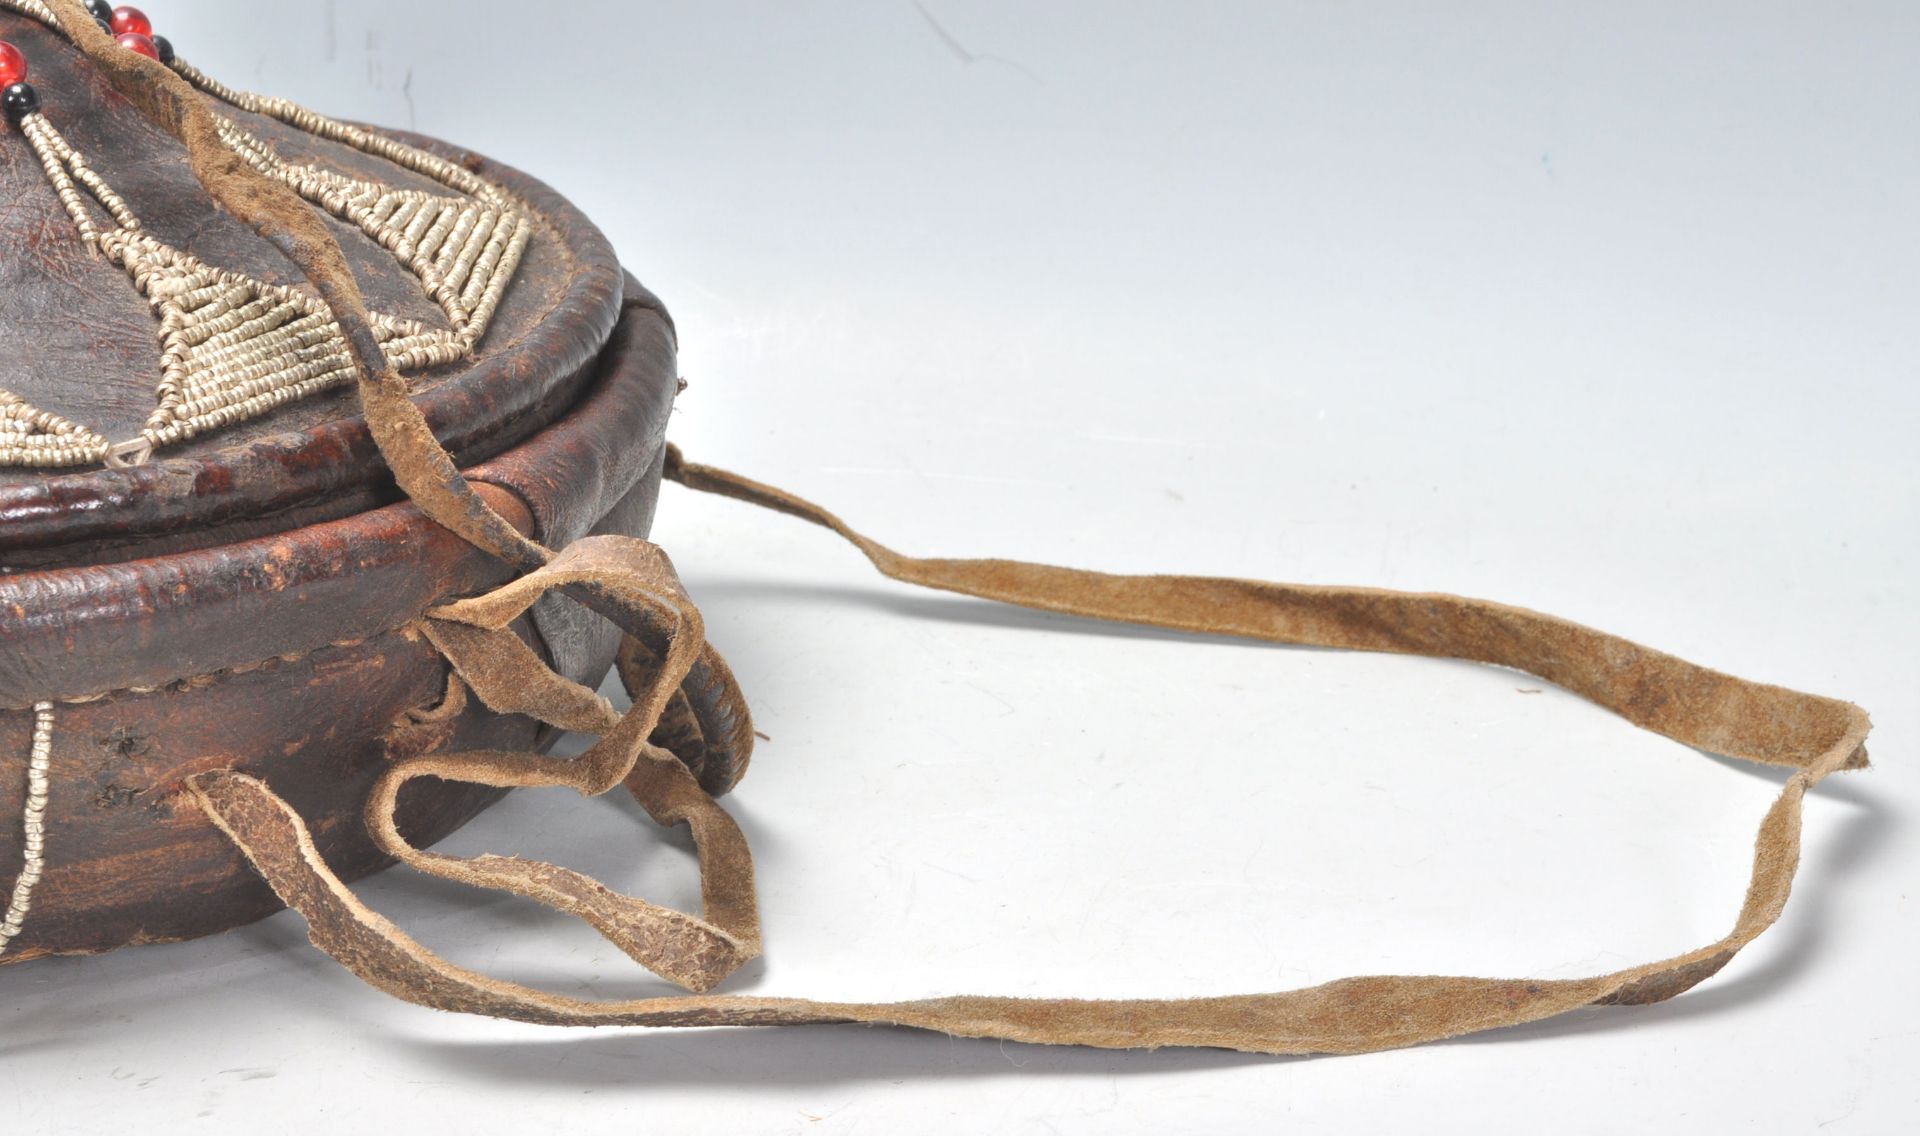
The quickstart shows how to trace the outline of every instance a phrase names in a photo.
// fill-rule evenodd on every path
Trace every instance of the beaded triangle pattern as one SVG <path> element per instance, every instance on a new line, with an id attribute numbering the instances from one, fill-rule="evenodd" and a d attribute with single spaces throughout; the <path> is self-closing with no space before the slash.
<path id="1" fill-rule="evenodd" d="M 160 323 L 160 369 L 155 408 L 135 438 L 115 444 L 99 433 L 0 390 L 0 466 L 52 467 L 142 463 L 155 449 L 261 415 L 290 402 L 352 382 L 355 368 L 341 332 L 322 300 L 303 288 L 274 284 L 209 264 L 146 233 L 130 207 L 38 111 L 20 117 L 19 127 L 88 248 L 126 271 Z M 273 147 L 224 116 L 216 115 L 222 140 L 248 164 L 361 231 L 408 269 L 447 319 L 444 328 L 374 311 L 368 317 L 390 364 L 406 373 L 466 359 L 483 336 L 516 272 L 534 227 L 530 217 L 504 190 L 458 164 L 392 138 L 321 116 L 284 100 L 234 91 L 176 58 L 171 66 L 189 82 L 217 99 L 376 156 L 446 186 L 451 194 L 395 187 L 280 157 Z M 0 0 L 1 5 L 58 24 L 33 0 Z"/>
<path id="2" fill-rule="evenodd" d="M 309 165 L 284 162 L 268 147 L 223 116 L 217 116 L 225 142 L 262 172 L 283 181 L 309 201 L 358 226 L 409 267 L 446 314 L 457 346 L 464 352 L 482 335 L 531 235 L 530 221 L 502 189 L 457 163 L 392 137 L 319 114 L 287 99 L 232 89 L 177 56 L 168 65 L 193 87 L 229 105 L 377 157 L 446 186 L 459 196 L 451 198 L 379 185 Z"/>
<path id="3" fill-rule="evenodd" d="M 51 467 L 97 463 L 104 460 L 112 446 L 103 436 L 52 413 L 35 408 L 11 392 L 0 388 L 0 465 L 19 465 Z"/>
<path id="4" fill-rule="evenodd" d="M 495 187 L 483 184 L 474 196 L 453 197 L 390 187 L 306 164 L 284 162 L 271 147 L 223 116 L 216 116 L 223 141 L 257 170 L 284 183 L 330 213 L 359 227 L 418 277 L 425 291 L 448 317 L 448 330 L 428 329 L 386 345 L 388 357 L 401 371 L 436 366 L 464 357 L 487 328 L 531 235 L 531 224 Z"/>
<path id="5" fill-rule="evenodd" d="M 85 242 L 105 259 L 125 269 L 159 321 L 161 354 L 156 406 L 137 438 L 115 446 L 94 434 L 27 407 L 17 399 L 0 411 L 29 428 L 0 451 L 0 464 L 67 465 L 112 460 L 141 460 L 154 449 L 188 439 L 202 432 L 258 416 L 278 406 L 351 381 L 355 372 L 344 338 L 324 303 L 314 294 L 211 265 L 144 232 L 136 215 L 47 121 L 38 113 L 25 116 L 19 125 Z M 462 356 L 473 341 L 413 321 L 370 312 L 375 334 L 397 366 L 422 367 Z M 103 224 L 86 198 L 103 210 L 111 224 Z"/>

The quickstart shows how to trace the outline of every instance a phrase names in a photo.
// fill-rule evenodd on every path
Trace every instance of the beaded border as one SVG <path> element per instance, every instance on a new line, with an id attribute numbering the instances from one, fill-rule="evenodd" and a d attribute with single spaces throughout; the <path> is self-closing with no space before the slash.
<path id="1" fill-rule="evenodd" d="M 44 870 L 44 854 L 54 712 L 52 702 L 42 701 L 33 705 L 34 723 L 30 755 L 27 765 L 28 787 L 22 814 L 23 838 L 23 862 L 13 888 L 10 902 L 0 926 L 0 953 L 4 953 L 11 940 L 20 933 L 30 908 L 32 893 Z"/>

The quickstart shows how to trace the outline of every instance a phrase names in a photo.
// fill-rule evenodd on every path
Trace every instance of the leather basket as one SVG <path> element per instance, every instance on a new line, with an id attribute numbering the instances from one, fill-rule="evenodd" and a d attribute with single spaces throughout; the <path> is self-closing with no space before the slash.
<path id="1" fill-rule="evenodd" d="M 324 857 L 350 878 L 384 865 L 359 817 L 372 782 L 394 757 L 444 747 L 516 750 L 547 746 L 558 732 L 460 696 L 447 706 L 448 666 L 416 628 L 428 607 L 503 583 L 507 568 L 429 520 L 394 488 L 347 387 L 198 438 L 132 468 L 0 468 L 0 752 L 28 752 L 37 702 L 51 701 L 59 728 L 49 767 L 48 847 L 31 914 L 0 962 L 205 935 L 265 916 L 282 905 L 241 855 L 181 793 L 185 777 L 212 768 L 238 768 L 270 784 L 305 816 Z M 656 300 L 621 270 L 601 233 L 567 202 L 532 178 L 446 144 L 409 138 L 506 188 L 531 214 L 535 232 L 493 324 L 469 360 L 409 376 L 417 405 L 486 500 L 527 534 L 559 546 L 590 533 L 647 535 L 676 380 L 672 325 Z M 112 433 L 134 428 L 151 405 L 158 365 L 153 315 L 122 272 L 90 255 L 18 134 L 0 140 L 0 249 L 0 356 L 10 360 L 3 384 L 25 400 Z M 0 36 L 27 54 L 61 132 L 138 212 L 146 229 L 197 256 L 280 284 L 300 279 L 276 249 L 216 206 L 190 172 L 180 144 L 135 113 L 67 40 L 23 16 L 0 12 Z M 539 605 L 516 626 L 560 673 L 592 687 L 610 667 L 618 631 L 557 601 Z M 400 813 L 403 830 L 421 844 L 442 838 L 497 797 L 499 790 L 428 780 L 408 789 Z M 284 152 L 398 186 L 423 180 L 383 159 L 297 131 L 261 115 L 229 110 L 237 121 Z M 419 284 L 366 236 L 331 220 L 369 303 L 425 318 Z M 0 777 L 0 814 L 19 817 L 27 782 Z M 20 862 L 22 833 L 0 825 L 0 863 Z"/>
<path id="2" fill-rule="evenodd" d="M 0 703 L 0 754 L 24 754 L 24 777 L 0 777 L 0 860 L 21 863 L 0 931 L 0 962 L 207 934 L 292 906 L 315 944 L 374 987 L 419 1005 L 552 1025 L 733 1026 L 870 1022 L 1021 1041 L 1117 1047 L 1216 1046 L 1265 1053 L 1351 1053 L 1421 1043 L 1597 1006 L 1660 1002 L 1710 977 L 1779 917 L 1799 858 L 1801 800 L 1827 775 L 1866 766 L 1867 714 L 1852 703 L 1738 678 L 1555 616 L 1458 595 L 1194 576 L 1122 575 L 997 559 L 922 558 L 895 552 L 799 496 L 685 458 L 663 438 L 676 383 L 672 325 L 582 216 L 534 180 L 436 141 L 407 142 L 222 85 L 132 32 L 109 37 L 79 0 L 0 0 L 0 38 L 23 49 L 58 110 L 15 82 L 0 91 L 14 134 L 0 150 L 0 287 L 10 299 L 0 323 Z M 644 539 L 663 478 L 833 530 L 896 581 L 1055 613 L 1218 636 L 1466 660 L 1528 672 L 1682 744 L 1792 771 L 1757 829 L 1748 891 L 1729 932 L 1692 950 L 1586 978 L 1362 975 L 1295 990 L 1163 1000 L 952 996 L 882 1004 L 708 993 L 762 950 L 753 862 L 744 833 L 717 801 L 743 773 L 754 739 L 746 706 L 664 550 Z M 688 995 L 593 1001 L 502 980 L 452 964 L 361 903 L 346 884 L 391 857 L 437 877 L 530 899 L 577 918 Z M 657 824 L 689 828 L 702 877 L 699 916 L 622 894 L 564 866 L 497 854 L 461 857 L 423 851 L 508 788 L 625 789 Z M 561 728 L 598 735 L 577 758 L 542 756 Z M 622 711 L 594 691 L 611 662 L 631 697 Z"/>

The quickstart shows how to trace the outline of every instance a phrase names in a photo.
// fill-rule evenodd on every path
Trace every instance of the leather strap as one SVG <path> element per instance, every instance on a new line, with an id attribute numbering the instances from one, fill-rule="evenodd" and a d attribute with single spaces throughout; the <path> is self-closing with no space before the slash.
<path id="1" fill-rule="evenodd" d="M 880 1004 L 701 995 L 592 1003 L 490 978 L 442 960 L 357 900 L 318 857 L 299 817 L 262 783 L 231 770 L 205 774 L 193 782 L 202 804 L 288 903 L 307 917 L 313 941 L 375 987 L 421 1005 L 550 1024 L 684 1026 L 867 1023 L 917 1027 L 963 1036 L 1108 1047 L 1209 1046 L 1276 1054 L 1351 1053 L 1396 1047 L 1545 1018 L 1586 1005 L 1648 1003 L 1674 996 L 1712 974 L 1779 917 L 1799 858 L 1801 799 L 1828 773 L 1865 766 L 1866 714 L 1850 703 L 1738 679 L 1555 617 L 1485 601 L 1442 595 L 1178 576 L 1119 576 L 1003 560 L 943 560 L 906 557 L 859 534 L 819 506 L 737 475 L 686 462 L 672 450 L 666 476 L 691 487 L 785 512 L 839 532 L 893 579 L 1027 607 L 1143 625 L 1291 643 L 1453 657 L 1520 669 L 1569 688 L 1645 727 L 1714 753 L 1796 769 L 1758 829 L 1749 891 L 1731 930 L 1719 940 L 1674 957 L 1586 979 L 1544 980 L 1425 976 L 1359 977 L 1292 991 L 1197 999 L 1105 1001 L 960 997 Z M 698 624 L 657 548 L 623 539 L 577 556 L 573 545 L 548 566 L 487 596 L 439 610 L 431 635 L 483 702 L 565 725 L 603 729 L 604 738 L 576 762 L 518 755 L 436 755 L 398 764 L 370 805 L 369 823 L 391 851 L 437 874 L 516 892 L 582 916 L 644 964 L 698 991 L 757 948 L 750 862 L 737 830 L 678 761 L 645 743 L 698 635 Z M 626 784 L 662 823 L 691 822 L 701 845 L 707 920 L 697 920 L 606 891 L 564 869 L 495 857 L 457 861 L 407 848 L 391 829 L 392 790 L 414 775 L 446 776 L 488 784 L 571 784 L 587 793 L 610 787 L 620 767 Z M 617 719 L 584 687 L 564 692 L 505 625 L 531 598 L 590 561 L 602 587 L 679 623 L 654 650 L 664 661 L 634 693 L 634 710 Z M 481 638 L 447 630 L 456 623 L 488 629 Z"/>
<path id="2" fill-rule="evenodd" d="M 1865 766 L 1866 713 L 1852 704 L 1734 678 L 1549 615 L 1453 596 L 1175 576 L 1119 576 L 1001 560 L 908 558 L 862 536 L 818 506 L 745 478 L 685 462 L 670 451 L 667 475 L 691 487 L 775 509 L 839 532 L 893 579 L 1058 613 L 1279 642 L 1455 657 L 1521 669 L 1575 691 L 1635 723 L 1705 750 L 1796 769 L 1760 824 L 1747 898 L 1723 938 L 1675 957 L 1582 980 L 1544 980 L 1409 976 L 1351 978 L 1295 991 L 1200 999 L 1099 1001 L 963 997 L 876 1005 L 709 995 L 587 1003 L 488 977 L 442 960 L 357 899 L 320 858 L 301 818 L 260 781 L 229 769 L 196 776 L 190 791 L 288 904 L 307 917 L 311 940 L 372 985 L 418 1004 L 550 1024 L 696 1026 L 871 1022 L 1022 1041 L 1115 1047 L 1197 1045 L 1281 1054 L 1372 1051 L 1531 1021 L 1595 1003 L 1641 1003 L 1670 998 L 1710 975 L 1779 917 L 1798 861 L 1802 797 L 1832 771 Z M 184 142 L 191 169 L 213 197 L 285 253 L 326 301 L 346 335 L 369 428 L 401 487 L 428 516 L 525 575 L 491 593 L 435 610 L 429 632 L 463 682 L 491 706 L 602 734 L 582 758 L 570 761 L 529 754 L 430 754 L 398 761 L 369 801 L 368 825 L 385 849 L 425 871 L 526 896 L 584 918 L 638 961 L 699 992 L 759 950 L 750 861 L 740 832 L 712 800 L 745 765 L 739 735 L 746 719 L 663 552 L 642 540 L 592 537 L 556 552 L 524 537 L 477 494 L 433 435 L 374 340 L 359 290 L 329 229 L 298 197 L 233 157 L 200 96 L 167 69 L 117 47 L 74 0 L 48 0 L 60 27 L 135 107 Z M 456 858 L 413 849 L 394 827 L 391 806 L 405 782 L 424 775 L 497 786 L 569 785 L 590 796 L 624 783 L 660 823 L 689 823 L 701 849 L 704 919 L 617 894 L 565 868 L 507 857 Z M 555 587 L 615 621 L 628 635 L 620 669 L 634 703 L 624 716 L 546 668 L 507 627 L 538 596 Z M 737 754 L 696 776 L 655 735 Z"/>

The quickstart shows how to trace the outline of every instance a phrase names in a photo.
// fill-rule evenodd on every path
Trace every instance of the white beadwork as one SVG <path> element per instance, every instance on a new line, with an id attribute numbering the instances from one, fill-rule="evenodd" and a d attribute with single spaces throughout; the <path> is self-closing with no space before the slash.
<path id="1" fill-rule="evenodd" d="M 144 232 L 134 211 L 37 112 L 23 117 L 19 127 L 84 241 L 98 253 L 127 272 L 159 321 L 160 367 L 155 409 L 136 438 L 115 444 L 91 429 L 30 405 L 11 392 L 0 390 L 0 466 L 51 467 L 144 461 L 151 452 L 351 381 L 355 371 L 344 337 L 324 303 L 308 290 L 269 283 L 211 265 Z M 406 143 L 313 113 L 288 101 L 232 90 L 178 59 L 173 66 L 183 78 L 215 98 L 387 160 L 446 186 L 454 196 L 390 186 L 280 157 L 273 147 L 224 116 L 215 115 L 222 140 L 251 166 L 362 231 L 411 271 L 448 320 L 445 328 L 371 311 L 368 319 L 390 365 L 406 373 L 467 359 L 492 320 L 532 235 L 533 220 L 504 190 L 464 167 Z M 59 28 L 54 12 L 36 0 L 0 0 L 4 6 Z"/>
<path id="2" fill-rule="evenodd" d="M 105 460 L 110 444 L 105 437 L 56 415 L 30 406 L 10 391 L 0 390 L 0 465 L 24 465 L 50 467 L 91 464 Z"/>
<path id="3" fill-rule="evenodd" d="M 330 213 L 359 227 L 412 271 L 449 320 L 450 333 L 435 330 L 387 350 L 396 366 L 404 370 L 441 365 L 464 357 L 486 329 L 531 235 L 531 222 L 500 193 L 485 185 L 477 196 L 454 197 L 398 189 L 305 164 L 284 162 L 271 147 L 223 116 L 216 116 L 222 140 L 257 170 L 284 183 Z M 441 163 L 471 180 L 471 175 L 450 163 Z"/>
<path id="4" fill-rule="evenodd" d="M 30 908 L 33 889 L 41 877 L 44 865 L 45 817 L 48 796 L 53 720 L 53 704 L 42 700 L 34 705 L 34 725 L 28 767 L 28 784 L 25 804 L 22 813 L 23 837 L 23 859 L 4 918 L 0 923 L 0 954 L 21 930 Z"/>
<path id="5" fill-rule="evenodd" d="M 39 155 L 48 176 L 84 240 L 105 259 L 123 268 L 147 300 L 159 324 L 161 377 L 156 388 L 157 405 L 131 449 L 136 455 L 190 438 L 206 430 L 255 417 L 277 406 L 351 381 L 355 370 L 343 335 L 323 301 L 306 290 L 264 282 L 238 272 L 213 266 L 144 232 L 137 217 L 39 113 L 23 116 L 19 129 Z M 372 328 L 396 366 L 433 365 L 463 356 L 473 342 L 456 331 L 432 329 L 415 321 L 374 314 Z M 60 455 L 47 423 L 0 453 L 0 464 L 51 464 L 47 458 Z M 72 448 L 80 460 L 103 460 L 95 434 L 90 449 Z M 86 199 L 96 200 L 112 222 L 103 225 Z M 23 410 L 19 423 L 42 423 L 42 416 Z"/>

